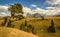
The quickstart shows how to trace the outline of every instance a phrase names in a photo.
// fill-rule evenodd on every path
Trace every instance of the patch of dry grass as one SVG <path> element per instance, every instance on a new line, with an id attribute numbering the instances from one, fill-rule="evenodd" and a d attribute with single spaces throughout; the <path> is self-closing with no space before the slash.
<path id="1" fill-rule="evenodd" d="M 34 26 L 37 34 L 39 37 L 58 37 L 60 35 L 59 31 L 60 32 L 59 30 L 56 30 L 57 32 L 53 34 L 54 33 L 49 33 L 45 32 L 46 30 L 44 29 L 47 29 L 51 24 L 51 20 L 53 20 L 55 25 L 55 28 L 59 26 L 60 28 L 60 17 L 45 17 L 44 21 L 43 19 L 42 21 L 41 18 L 28 18 L 17 21 L 13 22 L 12 25 L 13 23 L 16 27 L 17 28 L 18 27 L 19 29 L 20 25 L 20 24 L 24 23 L 25 20 L 27 20 L 27 24 L 30 25 Z"/>
<path id="2" fill-rule="evenodd" d="M 35 35 L 34 35 L 31 33 L 29 33 L 16 29 L 4 27 L 0 27 L 0 37 L 39 37 Z"/>

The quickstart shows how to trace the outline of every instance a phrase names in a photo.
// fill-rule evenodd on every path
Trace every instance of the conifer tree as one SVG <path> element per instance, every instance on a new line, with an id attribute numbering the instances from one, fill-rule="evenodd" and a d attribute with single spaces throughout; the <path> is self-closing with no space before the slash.
<path id="1" fill-rule="evenodd" d="M 49 26 L 48 31 L 48 32 L 55 33 L 57 31 L 55 29 L 53 19 L 51 22 L 51 26 Z"/>

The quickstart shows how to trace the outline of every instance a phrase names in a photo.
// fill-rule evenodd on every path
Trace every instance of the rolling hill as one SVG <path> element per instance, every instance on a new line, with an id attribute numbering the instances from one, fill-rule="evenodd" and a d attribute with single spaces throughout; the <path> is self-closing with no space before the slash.
<path id="1" fill-rule="evenodd" d="M 34 35 L 31 33 L 29 33 L 16 29 L 4 27 L 0 27 L 0 37 L 39 37 L 35 35 Z"/>

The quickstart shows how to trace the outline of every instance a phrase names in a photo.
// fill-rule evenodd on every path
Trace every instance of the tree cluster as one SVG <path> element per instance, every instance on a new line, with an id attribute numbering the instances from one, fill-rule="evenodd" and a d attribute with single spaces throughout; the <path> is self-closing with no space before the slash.
<path id="1" fill-rule="evenodd" d="M 27 31 L 25 32 L 30 32 L 34 34 L 36 34 L 35 30 L 34 32 L 34 27 L 32 25 L 28 25 L 26 20 L 25 19 L 25 24 L 21 24 L 20 26 L 20 30 Z"/>

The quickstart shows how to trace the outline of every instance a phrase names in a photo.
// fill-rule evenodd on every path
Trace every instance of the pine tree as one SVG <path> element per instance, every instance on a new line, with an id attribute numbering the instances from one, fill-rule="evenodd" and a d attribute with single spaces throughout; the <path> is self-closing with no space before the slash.
<path id="1" fill-rule="evenodd" d="M 48 32 L 55 33 L 57 31 L 55 29 L 53 19 L 51 22 L 51 26 L 49 26 L 48 31 Z"/>

